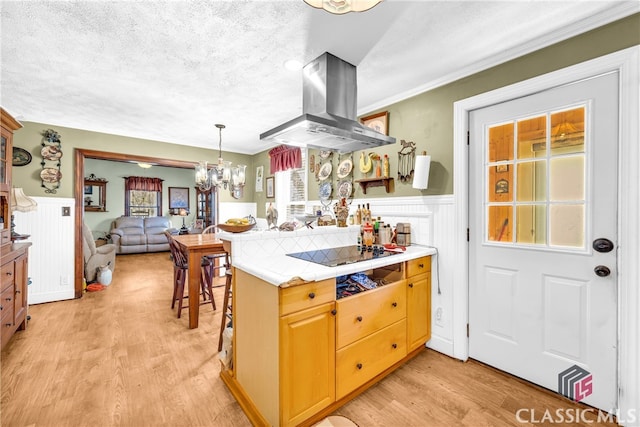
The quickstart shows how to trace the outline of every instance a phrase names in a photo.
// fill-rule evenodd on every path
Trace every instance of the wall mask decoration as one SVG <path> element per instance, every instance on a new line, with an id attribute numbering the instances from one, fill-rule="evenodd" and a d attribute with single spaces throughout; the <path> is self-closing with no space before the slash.
<path id="1" fill-rule="evenodd" d="M 41 153 L 42 157 L 41 165 L 42 169 L 40 176 L 42 182 L 41 187 L 45 188 L 45 193 L 52 194 L 56 194 L 57 190 L 60 186 L 62 175 L 60 170 L 62 154 L 60 135 L 52 129 L 46 129 L 41 134 L 43 137 L 41 145 L 42 145 Z"/>
<path id="2" fill-rule="evenodd" d="M 398 179 L 402 182 L 410 182 L 413 177 L 415 165 L 415 153 L 416 147 L 414 142 L 402 140 L 400 142 L 402 146 L 401 150 L 398 153 Z"/>

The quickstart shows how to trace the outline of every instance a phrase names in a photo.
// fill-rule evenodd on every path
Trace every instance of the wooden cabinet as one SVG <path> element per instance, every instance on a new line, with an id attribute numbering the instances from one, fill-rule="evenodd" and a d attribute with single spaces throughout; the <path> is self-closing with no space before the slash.
<path id="1" fill-rule="evenodd" d="M 7 113 L 4 109 L 0 108 L 1 135 L 0 162 L 0 214 L 2 226 L 0 230 L 1 235 L 0 282 L 0 326 L 1 330 L 0 349 L 4 347 L 17 330 L 25 329 L 27 319 L 28 249 L 32 244 L 28 242 L 12 243 L 10 225 L 12 212 L 10 202 L 12 183 L 13 137 L 13 132 L 23 126 Z"/>
<path id="2" fill-rule="evenodd" d="M 407 262 L 407 277 L 406 281 L 407 295 L 407 340 L 408 352 L 425 345 L 431 336 L 431 257 L 423 257 Z"/>
<path id="3" fill-rule="evenodd" d="M 196 219 L 202 219 L 204 228 L 217 223 L 217 215 L 216 190 L 213 188 L 204 192 L 197 187 L 195 187 L 196 195 Z"/>
<path id="4" fill-rule="evenodd" d="M 17 243 L 12 246 L 12 250 L 6 254 L 3 254 L 0 269 L 1 279 L 1 299 L 0 303 L 1 333 L 0 348 L 4 348 L 7 343 L 17 330 L 22 330 L 26 328 L 27 314 L 27 297 L 28 293 L 27 288 L 28 282 L 27 271 L 28 255 L 27 251 L 31 243 Z"/>
<path id="5" fill-rule="evenodd" d="M 282 425 L 296 425 L 325 408 L 335 401 L 335 340 L 334 336 L 335 326 L 334 303 L 330 302 L 284 316 L 280 319 L 280 363 L 283 368 L 280 374 L 281 412 Z"/>
<path id="6" fill-rule="evenodd" d="M 0 246 L 3 248 L 11 243 L 10 227 L 11 221 L 11 216 L 10 195 L 12 183 L 13 137 L 13 132 L 23 126 L 4 110 L 0 106 L 0 206 Z"/>
<path id="7" fill-rule="evenodd" d="M 372 270 L 370 278 L 384 280 L 384 286 L 336 300 L 336 279 L 279 287 L 234 267 L 233 303 L 234 310 L 233 369 L 223 368 L 221 376 L 254 425 L 290 426 L 311 424 L 339 407 L 370 386 L 417 353 L 430 337 L 430 256 Z"/>

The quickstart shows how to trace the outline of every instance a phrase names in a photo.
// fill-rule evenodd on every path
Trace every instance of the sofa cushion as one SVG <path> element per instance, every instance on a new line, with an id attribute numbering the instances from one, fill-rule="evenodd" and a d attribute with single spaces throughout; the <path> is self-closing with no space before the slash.
<path id="1" fill-rule="evenodd" d="M 147 244 L 151 245 L 156 244 L 166 244 L 168 243 L 167 238 L 163 233 L 159 234 L 148 234 L 146 235 L 147 239 Z"/>
<path id="2" fill-rule="evenodd" d="M 143 245 L 147 244 L 147 235 L 141 233 L 139 234 L 124 234 L 120 239 L 120 245 L 123 246 L 139 245 Z"/>
<path id="3" fill-rule="evenodd" d="M 115 228 L 123 231 L 123 235 L 128 235 L 145 234 L 144 223 L 143 218 L 137 217 L 118 217 L 115 222 Z"/>

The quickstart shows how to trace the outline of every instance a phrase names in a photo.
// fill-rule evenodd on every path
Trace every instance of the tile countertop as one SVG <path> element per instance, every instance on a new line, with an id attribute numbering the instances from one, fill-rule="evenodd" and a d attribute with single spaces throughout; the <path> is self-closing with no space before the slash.
<path id="1" fill-rule="evenodd" d="M 303 282 L 312 281 L 317 281 L 385 266 L 425 256 L 436 254 L 436 250 L 431 247 L 413 245 L 407 247 L 406 251 L 378 259 L 353 263 L 334 267 L 329 267 L 295 258 L 282 254 L 251 259 L 238 259 L 234 261 L 234 266 L 250 274 L 276 286 L 287 287 L 292 279 L 300 278 Z"/>

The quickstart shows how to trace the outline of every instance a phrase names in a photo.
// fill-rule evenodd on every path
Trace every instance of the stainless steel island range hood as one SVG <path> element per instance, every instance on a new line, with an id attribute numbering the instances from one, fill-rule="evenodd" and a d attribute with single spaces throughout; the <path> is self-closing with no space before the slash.
<path id="1" fill-rule="evenodd" d="M 324 54 L 307 64 L 303 69 L 303 115 L 261 134 L 259 139 L 281 144 L 335 151 L 342 153 L 371 149 L 384 145 L 396 143 L 396 139 L 380 133 L 359 123 L 356 118 L 357 104 L 357 92 L 356 67 L 328 53 Z"/>

